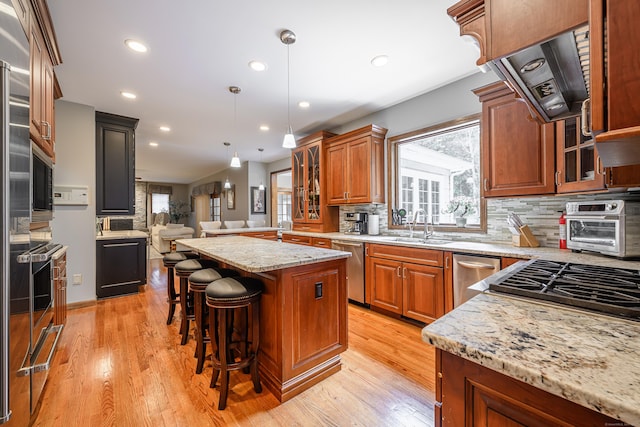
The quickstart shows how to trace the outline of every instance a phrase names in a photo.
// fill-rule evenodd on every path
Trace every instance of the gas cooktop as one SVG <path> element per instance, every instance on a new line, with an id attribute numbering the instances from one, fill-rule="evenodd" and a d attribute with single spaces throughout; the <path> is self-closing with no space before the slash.
<path id="1" fill-rule="evenodd" d="M 580 264 L 564 263 L 541 260 L 531 260 L 510 274 L 489 284 L 489 289 L 492 291 L 554 302 L 574 307 L 586 309 L 640 321 L 640 271 L 627 269 Z"/>

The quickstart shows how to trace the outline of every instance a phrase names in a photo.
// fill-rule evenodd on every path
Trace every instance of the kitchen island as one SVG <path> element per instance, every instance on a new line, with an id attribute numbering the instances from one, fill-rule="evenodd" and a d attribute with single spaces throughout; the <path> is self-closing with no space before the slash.
<path id="1" fill-rule="evenodd" d="M 484 293 L 473 298 L 423 329 L 422 339 L 437 347 L 437 398 L 443 406 L 436 405 L 436 419 L 444 425 L 465 425 L 465 417 L 482 417 L 507 418 L 533 424 L 556 422 L 563 417 L 573 417 L 569 423 L 575 425 L 640 425 L 640 323 L 562 306 L 489 293 Z M 554 412 L 563 411 L 559 418 L 555 418 Z"/>
<path id="2" fill-rule="evenodd" d="M 346 259 L 351 253 L 312 247 L 302 247 L 298 245 L 240 236 L 182 239 L 175 242 L 220 262 L 221 266 L 236 269 L 242 275 L 259 279 L 266 285 L 261 298 L 260 323 L 260 345 L 258 357 L 261 378 L 266 386 L 282 403 L 316 384 L 341 369 L 341 353 L 347 349 L 347 314 Z"/>

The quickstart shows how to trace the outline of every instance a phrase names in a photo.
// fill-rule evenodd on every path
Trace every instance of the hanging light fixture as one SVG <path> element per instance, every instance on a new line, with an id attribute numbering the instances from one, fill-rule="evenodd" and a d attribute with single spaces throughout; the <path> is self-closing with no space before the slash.
<path id="1" fill-rule="evenodd" d="M 280 38 L 281 42 L 287 46 L 287 100 L 288 122 L 288 128 L 283 140 L 283 148 L 296 148 L 296 143 L 295 138 L 293 134 L 290 117 L 290 71 L 289 50 L 289 46 L 296 42 L 296 35 L 290 30 L 283 30 L 280 34 Z"/>
<path id="2" fill-rule="evenodd" d="M 259 187 L 259 190 L 264 190 L 265 188 L 262 178 L 261 179 L 258 189 Z M 264 148 L 258 148 L 258 150 L 260 153 L 260 160 L 261 164 L 263 160 L 262 158 L 262 154 L 264 150 Z"/>
<path id="3" fill-rule="evenodd" d="M 229 86 L 229 91 L 234 94 L 234 137 L 237 137 L 237 96 L 241 91 L 240 87 L 234 86 Z M 235 151 L 230 163 L 230 167 L 237 168 L 241 167 L 241 163 L 237 151 Z"/>
<path id="4" fill-rule="evenodd" d="M 231 189 L 231 185 L 229 180 L 228 175 L 227 176 L 224 183 L 224 189 Z M 226 159 L 228 162 L 229 152 L 229 148 L 230 144 L 231 143 L 227 142 L 222 143 L 226 146 Z"/>

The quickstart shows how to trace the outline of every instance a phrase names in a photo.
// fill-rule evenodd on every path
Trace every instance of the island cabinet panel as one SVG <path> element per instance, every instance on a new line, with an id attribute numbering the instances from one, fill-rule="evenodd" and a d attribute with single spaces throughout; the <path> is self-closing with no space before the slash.
<path id="1" fill-rule="evenodd" d="M 620 425 L 619 421 L 569 401 L 447 352 L 437 349 L 438 383 L 436 389 L 436 425 L 449 426 L 490 426 L 494 427 L 533 426 L 553 426 Z"/>
<path id="2" fill-rule="evenodd" d="M 481 157 L 482 165 L 482 193 L 484 197 L 544 194 L 553 194 L 555 190 L 554 176 L 555 172 L 555 133 L 553 124 L 540 125 L 532 119 L 528 107 L 502 82 L 496 82 L 473 91 L 482 103 Z"/>
<path id="3" fill-rule="evenodd" d="M 139 120 L 107 113 L 96 112 L 96 215 L 134 215 L 135 211 L 135 129 Z"/>
<path id="4" fill-rule="evenodd" d="M 146 284 L 146 273 L 147 269 L 146 256 L 146 239 L 113 239 L 109 240 L 96 240 L 96 297 L 101 298 L 110 297 L 138 292 L 138 286 Z"/>
<path id="5" fill-rule="evenodd" d="M 341 369 L 341 361 L 340 354 L 347 349 L 347 316 L 346 259 L 340 259 L 263 273 L 253 273 L 254 277 L 261 279 L 266 286 L 261 299 L 259 363 L 262 381 L 281 402 L 286 401 Z"/>

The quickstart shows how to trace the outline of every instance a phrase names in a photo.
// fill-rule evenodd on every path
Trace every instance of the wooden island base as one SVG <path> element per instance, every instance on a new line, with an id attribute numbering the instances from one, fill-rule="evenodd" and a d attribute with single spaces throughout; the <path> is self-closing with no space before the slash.
<path id="1" fill-rule="evenodd" d="M 251 276 L 261 279 L 266 284 L 261 301 L 259 366 L 262 382 L 283 403 L 341 369 L 341 353 L 347 349 L 347 318 L 346 259 L 338 259 L 262 273 L 251 273 Z"/>

